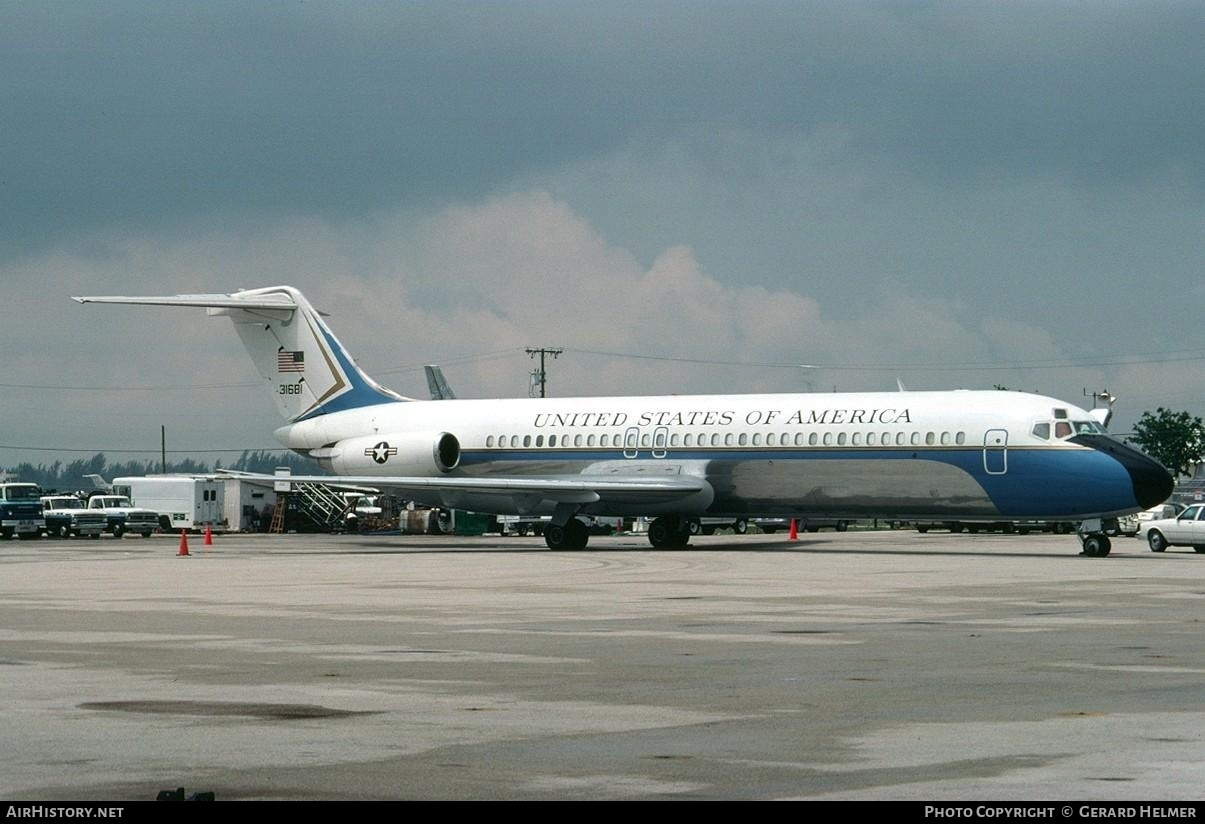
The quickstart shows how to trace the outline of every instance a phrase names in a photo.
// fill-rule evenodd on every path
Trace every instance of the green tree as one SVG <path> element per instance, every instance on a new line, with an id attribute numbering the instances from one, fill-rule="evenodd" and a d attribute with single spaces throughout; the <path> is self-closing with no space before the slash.
<path id="1" fill-rule="evenodd" d="M 1187 411 L 1175 412 L 1160 407 L 1153 413 L 1145 411 L 1134 426 L 1134 431 L 1129 440 L 1177 474 L 1187 476 L 1192 474 L 1194 466 L 1205 458 L 1205 424 L 1200 417 L 1192 416 Z"/>

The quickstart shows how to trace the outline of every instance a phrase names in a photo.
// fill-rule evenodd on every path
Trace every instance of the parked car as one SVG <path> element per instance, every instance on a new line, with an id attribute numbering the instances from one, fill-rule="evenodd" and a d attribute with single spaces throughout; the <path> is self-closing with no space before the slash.
<path id="1" fill-rule="evenodd" d="M 828 528 L 838 532 L 846 532 L 849 526 L 853 522 L 847 519 L 817 518 L 800 518 L 797 523 L 797 529 L 801 531 L 816 532 L 823 528 Z"/>
<path id="2" fill-rule="evenodd" d="M 1165 503 L 1141 512 L 1133 516 L 1137 524 L 1135 531 L 1144 523 L 1155 520 L 1172 518 L 1174 519 L 1179 510 L 1183 508 L 1169 503 Z"/>
<path id="3" fill-rule="evenodd" d="M 745 534 L 748 529 L 748 520 L 744 518 L 700 517 L 689 522 L 688 527 L 690 534 L 698 534 L 711 535 L 721 529 L 730 529 L 736 534 Z"/>
<path id="4" fill-rule="evenodd" d="M 1174 517 L 1142 521 L 1139 527 L 1138 534 L 1147 541 L 1152 552 L 1163 552 L 1170 546 L 1191 546 L 1197 553 L 1205 553 L 1205 504 L 1194 504 L 1185 508 Z"/>
<path id="5" fill-rule="evenodd" d="M 1075 531 L 1075 524 L 1070 522 L 1026 520 L 1022 521 L 975 522 L 947 521 L 918 521 L 914 523 L 918 532 L 925 533 L 932 529 L 946 529 L 953 533 L 960 533 L 964 531 L 974 534 L 980 532 L 1001 532 L 1005 534 L 1014 534 L 1026 535 L 1032 532 L 1051 532 L 1057 534 L 1069 534 Z"/>
<path id="6" fill-rule="evenodd" d="M 1013 522 L 973 522 L 951 521 L 916 521 L 915 526 L 918 532 L 925 533 L 933 529 L 947 530 L 953 533 L 961 533 L 965 531 L 970 533 L 987 532 L 1003 532 L 1009 534 L 1017 532 L 1017 525 Z"/>

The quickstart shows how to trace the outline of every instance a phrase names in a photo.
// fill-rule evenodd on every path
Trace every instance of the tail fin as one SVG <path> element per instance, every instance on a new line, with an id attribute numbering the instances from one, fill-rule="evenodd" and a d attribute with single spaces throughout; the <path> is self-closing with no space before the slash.
<path id="1" fill-rule="evenodd" d="M 450 387 L 441 369 L 438 365 L 426 365 L 424 368 L 430 394 L 432 400 L 444 400 L 455 399 L 456 396 Z"/>
<path id="2" fill-rule="evenodd" d="M 290 423 L 337 411 L 410 400 L 381 386 L 363 373 L 323 321 L 320 315 L 299 291 L 292 287 L 279 286 L 241 291 L 226 295 L 183 295 L 160 297 L 99 296 L 73 298 L 79 302 L 204 307 L 210 315 L 230 317 L 283 417 Z"/>

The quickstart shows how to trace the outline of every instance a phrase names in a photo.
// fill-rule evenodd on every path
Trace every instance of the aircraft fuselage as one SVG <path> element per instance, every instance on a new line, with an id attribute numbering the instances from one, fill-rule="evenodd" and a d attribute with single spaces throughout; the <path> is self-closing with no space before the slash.
<path id="1" fill-rule="evenodd" d="M 387 477 L 405 472 L 447 477 L 692 476 L 706 480 L 710 492 L 677 503 L 602 501 L 581 508 L 588 514 L 769 515 L 973 519 L 1017 518 L 1068 519 L 1115 516 L 1144 509 L 1147 501 L 1165 494 L 1165 474 L 1149 465 L 1149 459 L 1107 436 L 1085 411 L 1051 398 L 1001 391 L 801 394 L 482 400 L 388 403 L 324 415 L 278 429 L 277 438 L 302 454 L 316 453 L 325 467 L 343 475 Z M 460 447 L 456 467 L 444 469 L 428 461 L 438 435 L 452 434 Z M 455 505 L 483 511 L 512 512 L 496 495 L 457 492 Z M 556 503 L 529 501 L 525 511 L 551 513 Z M 447 495 L 435 493 L 427 501 L 447 505 Z"/>

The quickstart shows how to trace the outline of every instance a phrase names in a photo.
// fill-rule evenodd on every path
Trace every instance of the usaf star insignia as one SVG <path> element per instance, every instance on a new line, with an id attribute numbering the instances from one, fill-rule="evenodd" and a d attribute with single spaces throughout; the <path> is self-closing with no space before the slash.
<path id="1" fill-rule="evenodd" d="M 364 450 L 364 455 L 372 458 L 377 464 L 383 464 L 387 461 L 389 457 L 396 455 L 399 450 L 395 447 L 391 447 L 388 442 L 382 441 L 374 446 L 368 447 Z"/>

